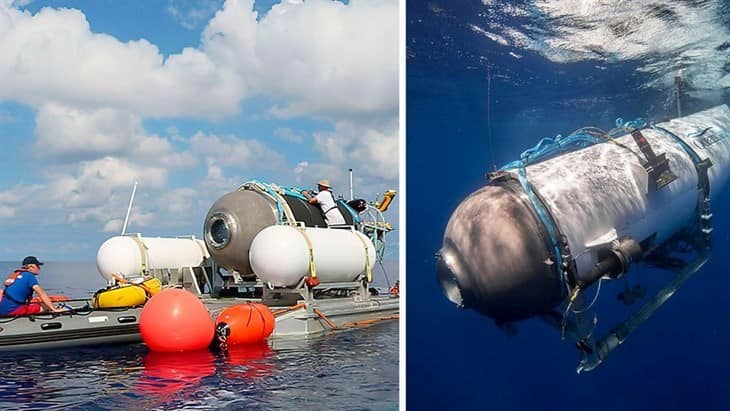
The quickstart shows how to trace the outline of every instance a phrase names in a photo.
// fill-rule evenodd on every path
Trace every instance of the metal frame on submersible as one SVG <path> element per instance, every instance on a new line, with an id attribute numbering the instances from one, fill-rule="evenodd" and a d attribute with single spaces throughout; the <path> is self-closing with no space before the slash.
<path id="1" fill-rule="evenodd" d="M 641 134 L 642 129 L 650 128 L 665 134 L 678 143 L 694 164 L 697 175 L 697 232 L 693 233 L 698 241 L 688 242 L 698 254 L 696 258 L 679 269 L 674 277 L 635 312 L 611 328 L 605 337 L 598 339 L 593 335 L 598 316 L 590 310 L 595 299 L 585 309 L 575 310 L 574 306 L 582 303 L 582 291 L 590 286 L 592 282 L 585 284 L 579 283 L 576 273 L 576 265 L 566 238 L 562 233 L 559 225 L 536 188 L 529 181 L 526 170 L 526 166 L 543 160 L 538 158 L 534 163 L 528 151 L 520 161 L 511 163 L 500 170 L 487 174 L 491 184 L 499 185 L 515 192 L 520 190 L 538 224 L 548 250 L 552 251 L 554 271 L 560 278 L 564 293 L 562 297 L 564 306 L 562 314 L 553 312 L 539 317 L 561 331 L 562 338 L 569 335 L 581 353 L 581 359 L 576 372 L 589 371 L 595 368 L 642 323 L 653 315 L 656 310 L 662 305 L 694 274 L 702 267 L 709 257 L 711 248 L 712 216 L 710 205 L 710 184 L 707 170 L 713 165 L 709 158 L 701 159 L 695 150 L 680 137 L 666 129 L 655 125 L 648 126 L 634 122 L 627 125 L 619 124 L 620 134 L 613 132 L 606 133 L 602 142 L 612 142 L 626 148 L 612 139 L 630 133 L 646 158 L 642 162 L 650 178 L 649 182 L 654 184 L 654 190 L 660 189 L 676 178 L 670 171 L 664 155 L 655 156 L 651 147 Z M 614 239 L 613 250 L 620 265 L 618 274 L 611 278 L 618 278 L 628 270 L 631 263 L 640 259 L 644 256 L 639 245 L 634 242 L 639 251 L 633 255 L 618 249 L 618 241 Z M 680 240 L 671 238 L 668 242 Z"/>

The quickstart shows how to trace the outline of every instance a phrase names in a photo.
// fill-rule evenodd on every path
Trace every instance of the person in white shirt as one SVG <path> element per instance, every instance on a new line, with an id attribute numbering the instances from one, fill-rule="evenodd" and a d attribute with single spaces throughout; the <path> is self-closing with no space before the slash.
<path id="1" fill-rule="evenodd" d="M 338 208 L 337 208 L 334 196 L 331 190 L 331 187 L 328 180 L 324 179 L 318 182 L 318 194 L 315 196 L 308 199 L 309 203 L 312 204 L 319 205 L 325 217 L 325 220 L 328 226 L 334 226 L 346 224 L 345 220 Z"/>

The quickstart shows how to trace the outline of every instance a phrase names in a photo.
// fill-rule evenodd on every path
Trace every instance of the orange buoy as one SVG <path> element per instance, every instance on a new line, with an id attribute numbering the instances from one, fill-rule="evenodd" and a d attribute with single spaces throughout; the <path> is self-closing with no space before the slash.
<path id="1" fill-rule="evenodd" d="M 273 332 L 275 321 L 274 316 L 266 305 L 258 303 L 248 303 L 233 306 L 226 308 L 217 316 L 215 327 L 218 333 L 224 333 L 225 343 L 229 345 L 258 343 L 264 340 Z"/>
<path id="2" fill-rule="evenodd" d="M 200 300 L 190 292 L 180 289 L 170 288 L 159 292 L 146 303 L 140 315 L 140 331 L 143 340 L 152 351 L 172 352 L 200 350 L 209 347 L 214 335 L 214 327 L 209 313 Z"/>

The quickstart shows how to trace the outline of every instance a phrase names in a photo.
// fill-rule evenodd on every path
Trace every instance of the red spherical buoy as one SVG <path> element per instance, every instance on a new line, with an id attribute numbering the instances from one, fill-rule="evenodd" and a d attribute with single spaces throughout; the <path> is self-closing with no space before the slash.
<path id="1" fill-rule="evenodd" d="M 153 296 L 145 305 L 140 316 L 140 331 L 143 340 L 152 351 L 172 352 L 200 350 L 209 347 L 214 335 L 214 327 L 209 312 L 198 298 L 190 292 L 180 289 L 170 288 L 162 291 Z"/>
<path id="2" fill-rule="evenodd" d="M 227 331 L 226 343 L 230 345 L 243 344 L 251 344 L 260 342 L 264 340 L 273 332 L 275 320 L 273 315 L 267 306 L 259 303 L 249 303 L 232 306 L 227 308 L 220 313 L 216 319 L 216 330 L 223 326 L 223 324 L 227 325 Z"/>

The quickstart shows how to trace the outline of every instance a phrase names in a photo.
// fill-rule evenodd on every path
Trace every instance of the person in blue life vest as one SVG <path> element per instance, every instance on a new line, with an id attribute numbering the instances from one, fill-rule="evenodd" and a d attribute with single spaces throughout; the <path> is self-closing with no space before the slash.
<path id="1" fill-rule="evenodd" d="M 48 312 L 64 312 L 66 309 L 56 308 L 47 294 L 39 284 L 37 278 L 43 264 L 34 256 L 28 256 L 22 262 L 22 267 L 14 271 L 5 282 L 5 287 L 0 300 L 0 316 L 10 316 L 27 315 Z M 30 302 L 34 292 L 38 294 L 41 302 Z"/>
<path id="2" fill-rule="evenodd" d="M 324 179 L 317 182 L 318 190 L 318 194 L 312 197 L 310 196 L 307 197 L 310 204 L 319 205 L 325 217 L 325 220 L 328 226 L 345 225 L 346 222 L 339 209 L 337 208 L 334 196 L 331 190 L 331 187 L 328 180 Z"/>

